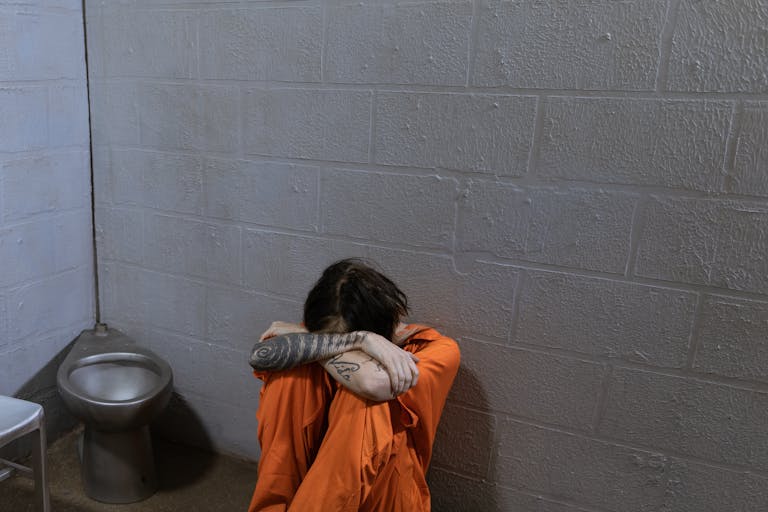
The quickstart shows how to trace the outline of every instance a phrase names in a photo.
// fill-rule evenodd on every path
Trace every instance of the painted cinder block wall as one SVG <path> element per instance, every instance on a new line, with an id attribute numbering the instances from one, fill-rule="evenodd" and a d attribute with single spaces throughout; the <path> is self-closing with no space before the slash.
<path id="1" fill-rule="evenodd" d="M 134 0 L 87 3 L 102 318 L 165 355 L 175 369 L 178 398 L 165 418 L 168 434 L 183 435 L 190 424 L 217 449 L 257 458 L 254 414 L 259 389 L 246 364 L 249 348 L 271 319 L 297 320 L 303 297 L 324 266 L 336 258 L 357 255 L 373 258 L 403 286 L 413 303 L 413 319 L 434 324 L 461 342 L 463 365 L 444 414 L 430 476 L 436 510 L 583 512 L 763 512 L 768 506 L 768 353 L 765 340 L 768 323 L 768 52 L 768 3 L 764 0 L 415 1 L 411 2 Z"/>
<path id="2" fill-rule="evenodd" d="M 94 289 L 88 106 L 81 2 L 72 0 L 37 0 L 21 2 L 0 0 L 0 394 L 20 397 L 43 403 L 49 422 L 49 436 L 74 424 L 57 395 L 55 374 L 60 355 L 81 330 L 92 327 L 94 320 Z"/>

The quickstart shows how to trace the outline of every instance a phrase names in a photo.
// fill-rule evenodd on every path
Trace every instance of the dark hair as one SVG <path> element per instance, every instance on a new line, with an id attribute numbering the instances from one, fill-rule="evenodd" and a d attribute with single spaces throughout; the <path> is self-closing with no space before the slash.
<path id="1" fill-rule="evenodd" d="M 348 332 L 362 330 L 373 332 L 391 340 L 398 321 L 408 313 L 407 297 L 391 280 L 361 259 L 352 258 L 339 261 L 326 268 L 307 296 L 304 307 L 304 325 L 311 332 Z"/>

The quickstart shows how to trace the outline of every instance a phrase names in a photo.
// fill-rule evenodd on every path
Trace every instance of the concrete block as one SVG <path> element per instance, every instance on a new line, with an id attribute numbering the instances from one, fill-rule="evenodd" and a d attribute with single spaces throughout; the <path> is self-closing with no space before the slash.
<path id="1" fill-rule="evenodd" d="M 547 2 L 483 1 L 480 8 L 475 68 L 473 83 L 482 86 L 508 86 L 523 88 L 653 91 L 659 62 L 661 36 L 666 16 L 667 4 L 664 0 L 615 2 L 608 0 L 599 0 L 594 2 L 558 3 Z"/>
<path id="2" fill-rule="evenodd" d="M 93 146 L 99 147 L 112 144 L 121 145 L 135 145 L 139 143 L 139 124 L 138 101 L 135 84 L 129 81 L 111 82 L 105 82 L 101 80 L 92 80 L 90 84 L 91 128 Z"/>
<path id="3" fill-rule="evenodd" d="M 119 328 L 126 329 L 126 327 L 148 329 L 155 327 L 174 332 L 203 339 L 206 331 L 205 285 L 196 281 L 113 262 L 103 264 L 99 264 L 99 278 L 101 297 L 102 321 Z"/>
<path id="4" fill-rule="evenodd" d="M 685 366 L 696 301 L 696 294 L 661 288 L 624 283 L 602 279 L 593 279 L 558 273 L 540 273 L 530 272 L 520 293 L 518 319 L 515 342 L 579 352 L 595 356 L 619 358 L 641 363 L 678 368 Z"/>
<path id="5" fill-rule="evenodd" d="M 738 129 L 736 136 L 736 152 L 733 170 L 726 178 L 725 192 L 751 195 L 768 196 L 768 142 L 768 102 L 747 102 L 740 118 L 737 123 Z"/>
<path id="6" fill-rule="evenodd" d="M 194 221 L 171 216 L 156 214 L 150 214 L 145 217 L 144 242 L 144 261 L 146 265 L 157 270 L 206 278 L 221 282 L 240 283 L 241 233 L 240 226 L 231 226 Z"/>
<path id="7" fill-rule="evenodd" d="M 55 252 L 56 268 L 57 272 L 79 268 L 83 268 L 92 271 L 93 267 L 93 251 L 92 218 L 90 208 L 84 208 L 79 210 L 63 214 L 52 220 L 55 232 Z"/>
<path id="8" fill-rule="evenodd" d="M 667 199 L 657 198 L 648 205 L 643 215 L 635 274 L 651 278 L 763 293 L 768 288 L 768 263 L 763 256 L 768 248 L 768 242 L 765 236 L 765 224 L 768 219 L 768 210 L 764 206 L 745 202 L 689 199 Z"/>
<path id="9" fill-rule="evenodd" d="M 161 210 L 180 213 L 201 214 L 203 210 L 203 166 L 202 157 L 152 151 L 130 150 L 111 150 L 110 170 L 112 185 L 111 195 L 116 204 L 138 205 Z"/>
<path id="10" fill-rule="evenodd" d="M 768 382 L 768 344 L 765 339 L 766 326 L 768 325 L 768 303 L 714 296 L 706 296 L 701 314 L 701 322 L 698 332 L 698 340 L 699 346 L 693 366 L 698 371 L 730 377 Z"/>
<path id="11" fill-rule="evenodd" d="M 144 239 L 144 212 L 140 210 L 108 207 L 96 207 L 95 215 L 97 252 L 100 259 L 115 260 L 138 264 L 143 263 Z"/>
<path id="12" fill-rule="evenodd" d="M 119 6 L 103 10 L 105 33 L 102 41 L 104 56 L 105 76 L 113 77 L 192 78 L 196 63 L 196 24 L 194 13 L 186 10 L 157 10 L 129 9 Z"/>
<path id="13" fill-rule="evenodd" d="M 512 185 L 485 181 L 470 181 L 460 202 L 457 232 L 457 251 L 487 251 L 499 257 L 622 274 L 629 256 L 629 244 L 633 212 L 637 199 L 629 194 L 575 189 L 565 191 L 549 189 L 523 189 Z"/>
<path id="14" fill-rule="evenodd" d="M 600 434 L 635 444 L 650 445 L 660 449 L 713 461 L 762 470 L 768 469 L 768 440 L 764 435 L 764 427 L 768 418 L 768 394 L 685 378 L 668 376 L 643 371 L 617 368 L 612 373 L 605 411 L 599 426 Z"/>
<path id="15" fill-rule="evenodd" d="M 48 146 L 48 106 L 47 89 L 43 87 L 0 87 L 0 152 L 16 152 L 40 149 Z"/>
<path id="16" fill-rule="evenodd" d="M 254 414 L 258 402 L 260 387 L 256 385 L 249 362 L 250 347 L 237 349 L 218 345 L 163 331 L 150 330 L 135 341 L 157 353 L 171 365 L 174 376 L 174 388 L 177 393 L 185 394 L 191 393 L 237 407 L 251 404 Z"/>
<path id="17" fill-rule="evenodd" d="M 315 167 L 269 162 L 215 159 L 207 159 L 205 166 L 205 192 L 206 216 L 309 231 L 316 231 L 318 222 L 318 177 L 319 169 Z"/>
<path id="18" fill-rule="evenodd" d="M 234 454 L 238 457 L 257 461 L 261 453 L 255 435 L 258 427 L 255 416 L 256 403 L 234 406 L 224 402 L 217 397 L 202 396 L 189 392 L 174 395 L 168 407 L 153 425 L 153 431 L 165 438 L 181 443 L 199 447 L 217 453 Z M 254 386 L 259 386 L 258 380 L 251 377 Z"/>
<path id="19" fill-rule="evenodd" d="M 427 479 L 432 496 L 432 510 L 459 512 L 498 511 L 529 512 L 593 512 L 576 506 L 559 503 L 546 499 L 539 495 L 527 494 L 523 491 L 504 488 L 489 482 L 467 478 L 433 466 L 429 471 Z"/>
<path id="20" fill-rule="evenodd" d="M 249 154 L 336 161 L 368 162 L 371 106 L 371 93 L 366 91 L 289 89 L 251 89 L 246 91 L 244 108 L 245 124 L 243 137 L 245 154 Z"/>
<path id="21" fill-rule="evenodd" d="M 8 333 L 11 340 L 17 341 L 35 335 L 40 335 L 49 331 L 69 327 L 75 324 L 81 327 L 93 319 L 93 298 L 94 290 L 93 275 L 90 267 L 53 276 L 14 290 L 8 293 L 7 303 L 8 311 Z"/>
<path id="22" fill-rule="evenodd" d="M 647 512 L 665 510 L 680 512 L 721 512 L 725 510 L 737 510 L 741 512 L 757 512 L 764 509 L 767 503 L 768 480 L 749 473 L 738 472 L 678 459 L 653 451 L 639 450 L 508 420 L 499 428 L 502 433 L 496 465 L 498 484 L 525 489 L 532 493 L 542 493 L 603 510 L 627 512 Z"/>
<path id="23" fill-rule="evenodd" d="M 322 173 L 321 180 L 322 193 L 320 203 L 321 230 L 325 233 L 384 242 L 392 242 L 417 246 L 448 250 L 452 248 L 457 194 L 457 182 L 453 179 L 447 179 L 437 176 L 415 176 L 347 171 L 331 171 Z"/>
<path id="24" fill-rule="evenodd" d="M 31 80 L 82 79 L 85 74 L 83 40 L 83 25 L 81 11 L 46 10 L 18 7 L 11 11 L 5 11 L 0 19 L 0 81 L 9 80 Z"/>
<path id="25" fill-rule="evenodd" d="M 0 170 L 4 175 L 3 197 L 1 210 L 6 221 L 26 218 L 35 214 L 90 207 L 90 174 L 88 154 L 83 151 L 60 153 L 50 153 L 40 156 L 21 158 L 0 164 Z"/>
<path id="26" fill-rule="evenodd" d="M 730 126 L 732 105 L 727 102 L 594 98 L 546 98 L 545 103 L 541 147 L 537 164 L 537 175 L 547 178 L 568 179 L 607 183 L 621 183 L 709 191 L 718 190 L 722 181 L 726 142 Z"/>
<path id="27" fill-rule="evenodd" d="M 450 404 L 446 404 L 441 417 L 433 449 L 432 465 L 472 477 L 483 478 L 487 477 L 491 456 L 495 443 L 495 430 L 496 420 L 495 416 L 479 412 Z"/>
<path id="28" fill-rule="evenodd" d="M 422 167 L 435 167 L 508 176 L 520 176 L 526 174 L 537 102 L 536 97 L 466 94 L 404 93 L 377 93 L 375 109 L 375 159 L 376 163 Z"/>
<path id="29" fill-rule="evenodd" d="M 142 145 L 163 149 L 190 149 L 210 151 L 233 152 L 239 148 L 240 115 L 238 87 L 227 85 L 209 85 L 141 84 L 137 86 L 138 96 L 140 138 Z"/>
<path id="30" fill-rule="evenodd" d="M 40 279 L 54 273 L 56 268 L 55 259 L 55 231 L 51 223 L 46 220 L 37 220 L 39 221 L 26 223 L 0 229 L 0 260 L 4 269 L 0 274 L 0 287 L 18 284 L 34 279 Z"/>
<path id="31" fill-rule="evenodd" d="M 113 201 L 112 196 L 112 188 L 113 190 L 112 179 L 111 150 L 103 146 L 98 147 L 92 147 L 91 156 L 92 154 L 93 177 L 92 193 L 94 201 L 97 206 L 111 205 Z"/>
<path id="32" fill-rule="evenodd" d="M 363 244 L 279 234 L 246 229 L 244 233 L 244 283 L 249 289 L 281 295 L 303 303 L 307 294 L 325 267 L 337 260 L 350 257 L 366 258 L 376 263 L 408 296 L 412 311 L 411 320 L 447 329 L 448 336 L 455 330 L 463 330 L 499 339 L 506 339 L 512 315 L 512 301 L 518 273 L 515 269 L 501 265 L 472 262 L 460 273 L 456 271 L 450 258 L 410 251 L 379 248 Z"/>
<path id="33" fill-rule="evenodd" d="M 4 351 L 8 346 L 10 342 L 10 337 L 8 332 L 7 315 L 6 303 L 6 299 L 4 295 L 0 295 L 0 352 Z"/>
<path id="34" fill-rule="evenodd" d="M 428 2 L 411 5 L 392 3 L 378 3 L 332 6 L 327 13 L 325 68 L 325 80 L 344 83 L 384 83 L 407 84 L 466 85 L 472 14 L 472 4 L 467 1 L 449 2 Z"/>
<path id="35" fill-rule="evenodd" d="M 604 371 L 602 364 L 565 357 L 557 357 L 525 350 L 489 344 L 464 338 L 461 340 L 462 362 L 458 377 L 451 393 L 451 400 L 477 408 L 509 413 L 549 423 L 585 430 L 589 429 L 592 423 L 601 389 Z"/>
<path id="36" fill-rule="evenodd" d="M 768 23 L 768 10 L 763 0 L 745 0 L 735 4 L 719 2 L 712 0 L 682 0 L 680 7 L 670 54 L 668 89 L 674 91 L 706 91 L 760 93 L 768 92 L 768 55 L 765 51 L 766 43 L 765 27 Z"/>
<path id="37" fill-rule="evenodd" d="M 258 294 L 236 289 L 210 286 L 207 290 L 207 329 L 206 340 L 240 351 L 245 351 L 249 354 L 254 344 L 258 342 L 260 336 L 273 321 L 301 322 L 303 302 Z"/>
<path id="38" fill-rule="evenodd" d="M 306 82 L 319 82 L 323 34 L 321 9 L 317 7 L 300 8 L 290 7 L 269 9 L 261 8 L 206 10 L 201 12 L 199 33 L 200 47 L 200 77 L 213 79 L 268 80 Z"/>
<path id="39" fill-rule="evenodd" d="M 87 94 L 86 83 L 76 85 L 52 85 L 49 90 L 49 143 L 51 147 L 62 146 L 78 146 L 87 148 L 90 140 L 88 99 Z"/>

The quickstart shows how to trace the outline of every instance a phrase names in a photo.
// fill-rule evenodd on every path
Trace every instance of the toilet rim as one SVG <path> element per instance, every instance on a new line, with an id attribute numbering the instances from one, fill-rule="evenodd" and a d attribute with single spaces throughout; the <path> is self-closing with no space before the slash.
<path id="1" fill-rule="evenodd" d="M 172 384 L 172 370 L 166 361 L 144 353 L 115 351 L 91 355 L 75 360 L 68 364 L 66 362 L 59 367 L 57 374 L 57 381 L 59 389 L 66 394 L 90 405 L 105 407 L 115 407 L 137 405 L 145 401 L 149 398 L 160 393 Z M 148 391 L 136 397 L 125 400 L 107 400 L 94 397 L 74 388 L 69 379 L 71 373 L 80 368 L 105 363 L 114 363 L 123 362 L 146 368 L 155 372 L 159 378 L 159 382 Z"/>

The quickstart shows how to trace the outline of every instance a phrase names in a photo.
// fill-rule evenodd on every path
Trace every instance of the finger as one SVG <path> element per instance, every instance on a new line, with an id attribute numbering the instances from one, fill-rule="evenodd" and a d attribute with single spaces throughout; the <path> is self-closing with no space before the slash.
<path id="1" fill-rule="evenodd" d="M 410 352 L 408 352 L 412 361 L 417 363 L 418 362 L 421 360 L 414 354 Z"/>
<path id="2" fill-rule="evenodd" d="M 259 341 L 263 341 L 273 336 L 271 328 L 262 333 L 259 339 Z"/>

